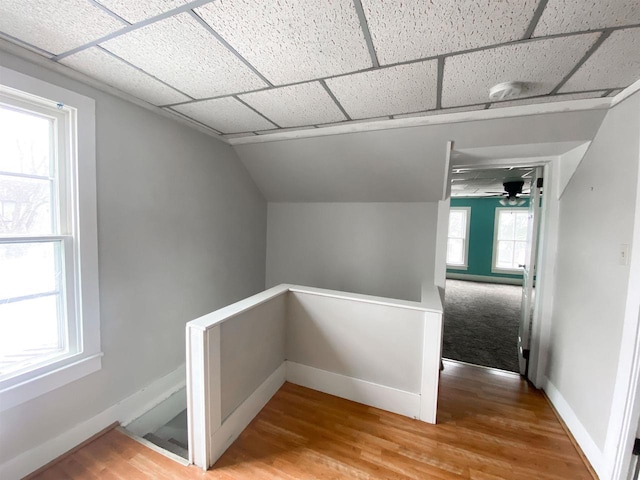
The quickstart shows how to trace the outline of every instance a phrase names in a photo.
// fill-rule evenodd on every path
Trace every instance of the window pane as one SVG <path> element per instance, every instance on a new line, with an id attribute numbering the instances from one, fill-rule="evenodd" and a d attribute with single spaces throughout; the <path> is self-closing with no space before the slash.
<path id="1" fill-rule="evenodd" d="M 514 246 L 513 242 L 507 241 L 498 241 L 497 256 L 496 266 L 499 268 L 513 268 L 513 262 Z"/>
<path id="2" fill-rule="evenodd" d="M 59 330 L 62 323 L 58 321 L 59 301 L 58 295 L 44 297 L 11 303 L 0 303 L 0 375 L 4 375 L 41 361 L 53 354 L 59 353 L 65 349 L 64 332 Z"/>
<path id="3" fill-rule="evenodd" d="M 514 257 L 515 257 L 514 262 L 514 268 L 522 268 L 518 265 L 525 265 L 526 250 L 527 242 L 515 242 Z"/>
<path id="4" fill-rule="evenodd" d="M 53 127 L 53 120 L 37 115 L 19 111 L 0 106 L 0 151 L 0 171 L 44 176 L 49 177 L 52 170 L 51 142 Z"/>
<path id="5" fill-rule="evenodd" d="M 59 291 L 61 283 L 62 275 L 60 242 L 47 242 L 33 243 L 20 243 L 0 244 L 0 303 L 8 302 L 18 297 Z"/>
<path id="6" fill-rule="evenodd" d="M 51 181 L 11 176 L 0 174 L 0 231 L 0 235 L 43 234 L 54 234 L 54 224 L 52 217 Z"/>
<path id="7" fill-rule="evenodd" d="M 464 241 L 461 239 L 455 239 L 451 238 L 448 239 L 447 258 L 447 263 L 451 265 L 464 265 Z"/>
<path id="8" fill-rule="evenodd" d="M 463 238 L 466 236 L 466 211 L 462 210 L 450 210 L 449 229 L 448 237 Z"/>
<path id="9" fill-rule="evenodd" d="M 526 241 L 527 237 L 528 229 L 528 217 L 529 219 L 528 210 L 523 212 L 517 212 L 515 220 L 515 240 Z"/>
<path id="10" fill-rule="evenodd" d="M 513 240 L 514 236 L 515 220 L 515 215 L 511 212 L 499 211 L 498 238 L 500 240 Z"/>

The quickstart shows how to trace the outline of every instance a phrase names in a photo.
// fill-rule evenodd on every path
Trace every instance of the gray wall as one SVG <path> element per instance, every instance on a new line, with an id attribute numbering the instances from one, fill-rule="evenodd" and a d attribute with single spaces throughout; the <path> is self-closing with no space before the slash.
<path id="1" fill-rule="evenodd" d="M 605 441 L 617 369 L 629 271 L 629 267 L 618 264 L 619 244 L 631 244 L 634 214 L 639 153 L 640 109 L 640 95 L 636 94 L 609 111 L 591 146 L 560 199 L 560 214 L 556 279 L 548 376 L 574 411 L 597 445 L 602 449 Z"/>
<path id="2" fill-rule="evenodd" d="M 437 217 L 437 203 L 269 203 L 267 238 L 267 288 L 283 283 L 289 283 L 407 300 L 420 301 L 422 283 L 426 278 L 430 284 L 433 280 Z"/>
<path id="3" fill-rule="evenodd" d="M 0 414 L 0 464 L 86 420 L 173 370 L 185 361 L 184 326 L 187 321 L 262 290 L 265 278 L 266 203 L 232 148 L 214 139 L 136 106 L 4 53 L 0 53 L 0 64 L 93 98 L 96 102 L 98 213 L 102 350 L 104 354 L 102 370 L 94 374 Z"/>

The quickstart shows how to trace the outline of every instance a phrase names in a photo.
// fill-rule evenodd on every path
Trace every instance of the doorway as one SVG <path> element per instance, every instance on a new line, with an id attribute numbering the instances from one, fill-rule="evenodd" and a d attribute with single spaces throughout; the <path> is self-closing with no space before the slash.
<path id="1" fill-rule="evenodd" d="M 443 357 L 464 362 L 526 375 L 527 371 L 534 287 L 535 267 L 541 186 L 541 168 L 519 165 L 494 168 L 454 168 L 451 173 L 451 194 L 447 248 L 447 267 L 444 314 Z"/>

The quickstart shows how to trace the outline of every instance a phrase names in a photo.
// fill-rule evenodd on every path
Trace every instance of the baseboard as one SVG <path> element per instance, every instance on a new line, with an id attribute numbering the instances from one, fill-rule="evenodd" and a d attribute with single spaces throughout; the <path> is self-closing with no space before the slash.
<path id="1" fill-rule="evenodd" d="M 213 465 L 236 439 L 285 382 L 286 369 L 284 361 L 239 407 L 224 420 L 220 428 L 212 434 L 211 441 L 211 461 Z"/>
<path id="2" fill-rule="evenodd" d="M 15 479 L 22 478 L 46 464 L 57 458 L 115 422 L 128 423 L 163 401 L 185 385 L 185 365 L 183 364 L 177 369 L 130 396 L 58 436 L 35 447 L 0 465 L 1 478 L 6 479 Z"/>
<path id="3" fill-rule="evenodd" d="M 129 423 L 122 425 L 129 431 L 137 436 L 142 437 L 148 433 L 156 431 L 187 408 L 186 388 L 181 388 L 163 401 L 162 401 L 139 417 Z"/>
<path id="4" fill-rule="evenodd" d="M 420 394 L 412 393 L 327 371 L 289 361 L 286 361 L 286 380 L 292 383 L 333 395 L 367 405 L 385 410 L 412 418 L 420 418 L 421 398 Z"/>
<path id="5" fill-rule="evenodd" d="M 448 279 L 464 280 L 487 283 L 505 284 L 514 285 L 522 285 L 523 282 L 521 278 L 496 277 L 490 276 L 477 275 L 456 273 L 452 273 L 448 272 L 445 277 Z"/>
<path id="6" fill-rule="evenodd" d="M 595 471 L 600 479 L 610 478 L 610 474 L 607 470 L 603 454 L 578 418 L 574 411 L 558 390 L 549 379 L 546 379 L 544 389 L 547 397 L 558 414 L 569 430 L 584 455 Z"/>

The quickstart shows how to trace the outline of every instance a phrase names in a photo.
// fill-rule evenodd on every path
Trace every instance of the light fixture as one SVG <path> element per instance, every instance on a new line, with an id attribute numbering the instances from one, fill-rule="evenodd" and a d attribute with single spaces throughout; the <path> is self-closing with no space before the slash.
<path id="1" fill-rule="evenodd" d="M 489 89 L 489 96 L 492 101 L 497 101 L 506 100 L 510 98 L 516 97 L 522 93 L 525 89 L 525 85 L 523 82 L 515 81 L 508 81 L 495 85 Z"/>
<path id="2" fill-rule="evenodd" d="M 522 189 L 524 185 L 524 181 L 520 180 L 514 181 L 508 181 L 503 183 L 504 188 L 507 196 L 498 202 L 503 206 L 521 206 L 525 204 L 525 200 L 518 198 L 518 195 L 522 193 Z"/>

